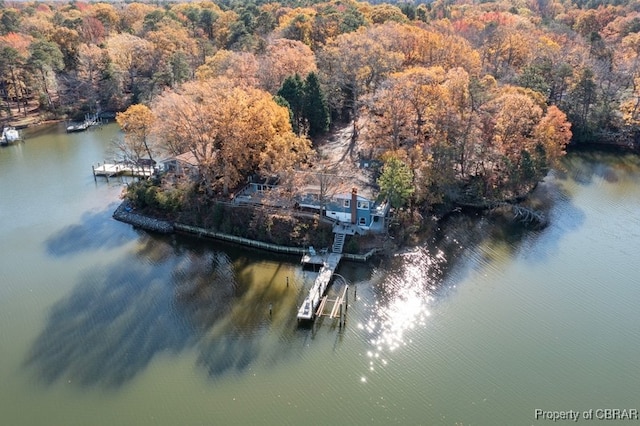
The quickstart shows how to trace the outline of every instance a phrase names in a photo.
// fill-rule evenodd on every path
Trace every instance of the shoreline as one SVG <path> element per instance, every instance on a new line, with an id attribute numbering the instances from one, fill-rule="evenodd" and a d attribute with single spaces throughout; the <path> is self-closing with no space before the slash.
<path id="1" fill-rule="evenodd" d="M 281 254 L 298 255 L 302 255 L 308 252 L 308 248 L 300 247 L 279 245 L 232 235 L 194 226 L 155 218 L 134 212 L 129 202 L 125 200 L 117 207 L 112 216 L 114 219 L 141 229 L 166 235 L 170 234 L 181 233 L 192 235 L 202 238 L 210 238 Z M 378 253 L 382 252 L 383 248 L 374 248 L 363 254 L 342 253 L 342 259 L 360 262 L 366 262 Z"/>

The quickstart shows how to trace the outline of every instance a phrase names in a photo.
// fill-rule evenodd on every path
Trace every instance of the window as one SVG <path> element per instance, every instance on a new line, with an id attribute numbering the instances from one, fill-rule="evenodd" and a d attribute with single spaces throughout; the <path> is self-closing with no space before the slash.
<path id="1" fill-rule="evenodd" d="M 357 203 L 357 207 L 358 209 L 367 210 L 369 209 L 369 202 L 367 201 L 358 201 Z"/>
<path id="2" fill-rule="evenodd" d="M 346 208 L 350 207 L 350 201 L 352 200 L 348 199 L 344 199 L 343 202 L 343 206 Z"/>
<path id="3" fill-rule="evenodd" d="M 362 225 L 366 225 L 366 219 L 364 217 L 360 217 L 359 220 L 359 224 Z"/>

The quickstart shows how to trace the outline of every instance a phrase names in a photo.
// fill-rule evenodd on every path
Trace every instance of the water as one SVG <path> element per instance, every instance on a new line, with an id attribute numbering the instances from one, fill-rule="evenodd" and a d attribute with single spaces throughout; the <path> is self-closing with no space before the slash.
<path id="1" fill-rule="evenodd" d="M 346 330 L 342 333 L 326 318 L 317 331 L 296 328 L 295 311 L 314 275 L 300 270 L 299 260 L 183 236 L 157 237 L 110 219 L 123 186 L 118 181 L 94 182 L 89 165 L 103 160 L 118 129 L 112 125 L 101 130 L 69 135 L 58 130 L 29 135 L 27 142 L 0 150 L 0 424 L 12 425 L 387 424 L 543 424 L 534 418 L 535 410 L 582 410 L 604 408 L 638 408 L 640 331 L 638 250 L 640 231 L 640 163 L 636 157 L 573 153 L 565 162 L 566 172 L 554 172 L 541 187 L 540 200 L 551 204 L 551 226 L 541 231 L 527 231 L 477 218 L 454 217 L 426 245 L 383 262 L 341 265 L 339 272 L 353 283 Z"/>

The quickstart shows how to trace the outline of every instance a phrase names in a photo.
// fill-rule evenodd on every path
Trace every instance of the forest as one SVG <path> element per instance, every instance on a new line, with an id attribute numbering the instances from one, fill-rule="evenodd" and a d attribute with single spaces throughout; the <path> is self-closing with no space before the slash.
<path id="1" fill-rule="evenodd" d="M 360 156 L 382 163 L 377 183 L 396 207 L 408 206 L 424 212 L 443 204 L 512 199 L 526 193 L 559 161 L 568 145 L 606 144 L 637 148 L 640 144 L 640 3 L 636 1 L 517 0 L 513 1 L 437 0 L 429 2 L 371 3 L 350 0 L 265 2 L 235 0 L 191 2 L 15 2 L 0 0 L 0 120 L 10 124 L 35 115 L 38 120 L 75 118 L 87 113 L 114 112 L 124 132 L 121 153 L 136 159 L 189 152 L 197 159 L 198 182 L 166 184 L 153 190 L 150 204 L 183 206 L 188 192 L 206 198 L 227 197 L 252 175 L 283 176 L 292 170 L 313 169 L 315 151 L 321 138 L 337 126 L 352 126 L 352 140 Z"/>

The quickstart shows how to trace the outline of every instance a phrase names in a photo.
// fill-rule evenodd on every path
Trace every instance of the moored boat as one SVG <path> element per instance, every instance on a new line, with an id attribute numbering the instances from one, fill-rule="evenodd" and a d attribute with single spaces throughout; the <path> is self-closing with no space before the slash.
<path id="1" fill-rule="evenodd" d="M 21 136 L 18 130 L 12 127 L 4 127 L 2 133 L 0 137 L 0 145 L 8 145 L 9 143 L 13 143 L 21 140 Z"/>

